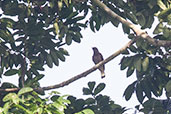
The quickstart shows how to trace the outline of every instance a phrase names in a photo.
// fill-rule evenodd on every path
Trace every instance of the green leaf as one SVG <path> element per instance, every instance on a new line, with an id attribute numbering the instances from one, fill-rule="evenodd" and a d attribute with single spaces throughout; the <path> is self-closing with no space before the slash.
<path id="1" fill-rule="evenodd" d="M 9 18 L 1 18 L 0 21 L 1 23 L 5 24 L 6 27 L 12 28 L 14 26 L 15 22 L 13 19 Z"/>
<path id="2" fill-rule="evenodd" d="M 47 54 L 46 58 L 46 62 L 48 66 L 48 67 L 52 68 L 53 66 L 53 62 L 52 58 L 50 54 Z"/>
<path id="3" fill-rule="evenodd" d="M 93 104 L 97 101 L 95 99 L 91 98 L 87 98 L 85 101 L 86 104 Z"/>
<path id="4" fill-rule="evenodd" d="M 168 8 L 160 12 L 161 13 L 157 16 L 161 19 L 166 20 L 166 19 L 170 17 L 169 16 L 171 13 L 171 8 Z"/>
<path id="5" fill-rule="evenodd" d="M 55 22 L 53 26 L 54 26 L 55 30 L 55 32 L 58 36 L 59 32 L 59 29 L 58 22 Z"/>
<path id="6" fill-rule="evenodd" d="M 116 19 L 112 19 L 111 22 L 115 27 L 119 27 L 118 26 L 120 22 Z"/>
<path id="7" fill-rule="evenodd" d="M 135 24 L 137 24 L 137 20 L 135 15 L 133 13 L 127 12 L 129 13 L 126 13 L 127 18 Z"/>
<path id="8" fill-rule="evenodd" d="M 141 71 L 141 62 L 142 64 L 141 56 L 134 56 L 134 67 L 139 71 Z"/>
<path id="9" fill-rule="evenodd" d="M 77 32 L 76 34 L 72 34 L 72 38 L 75 42 L 80 43 L 81 41 L 80 37 L 81 39 L 81 37 L 79 33 Z"/>
<path id="10" fill-rule="evenodd" d="M 85 109 L 80 112 L 74 114 L 96 114 L 90 109 Z"/>
<path id="11" fill-rule="evenodd" d="M 94 32 L 95 32 L 94 27 L 94 23 L 92 19 L 90 21 L 90 29 Z"/>
<path id="12" fill-rule="evenodd" d="M 120 65 L 121 63 L 121 68 L 120 66 L 121 70 L 127 69 L 126 68 L 130 65 L 128 64 L 129 58 L 129 57 L 123 57 L 121 60 Z"/>
<path id="13" fill-rule="evenodd" d="M 159 96 L 158 91 L 159 90 L 157 86 L 156 88 L 156 86 L 151 80 L 153 79 L 149 79 L 149 82 L 151 86 L 150 87 L 153 94 L 157 97 Z"/>
<path id="14" fill-rule="evenodd" d="M 142 61 L 142 65 L 143 71 L 147 71 L 149 64 L 149 57 L 144 57 L 146 58 Z"/>
<path id="15" fill-rule="evenodd" d="M 123 96 L 125 96 L 125 99 L 128 101 L 131 97 L 134 92 L 134 88 L 135 88 L 136 81 L 134 82 L 127 87 L 124 92 Z"/>
<path id="16" fill-rule="evenodd" d="M 65 61 L 65 57 L 64 56 L 60 51 L 56 51 L 56 53 L 59 59 L 64 62 Z"/>
<path id="17" fill-rule="evenodd" d="M 145 79 L 140 82 L 142 83 L 140 83 L 143 90 L 145 94 L 148 98 L 149 100 L 151 97 L 150 85 L 149 87 L 148 85 L 148 81 L 149 80 Z"/>
<path id="18" fill-rule="evenodd" d="M 9 69 L 11 70 L 7 70 L 4 74 L 6 76 L 12 76 L 18 73 L 18 70 L 16 69 Z"/>
<path id="19" fill-rule="evenodd" d="M 168 92 L 171 92 L 171 79 L 168 83 L 167 81 L 166 88 L 167 93 Z"/>
<path id="20" fill-rule="evenodd" d="M 127 55 L 129 54 L 129 51 L 127 49 L 123 51 L 122 54 Z"/>
<path id="21" fill-rule="evenodd" d="M 14 42 L 14 40 L 11 33 L 8 29 L 2 29 L 4 30 L 0 29 L 0 37 L 7 42 Z"/>
<path id="22" fill-rule="evenodd" d="M 168 29 L 170 28 L 164 27 L 163 34 L 163 36 L 167 38 L 171 37 L 171 30 Z"/>
<path id="23" fill-rule="evenodd" d="M 34 80 L 32 81 L 36 82 L 42 79 L 45 75 L 43 74 L 39 74 L 41 75 L 38 75 L 32 79 Z"/>
<path id="24" fill-rule="evenodd" d="M 86 95 L 91 95 L 92 93 L 92 91 L 88 88 L 83 88 L 83 94 Z"/>
<path id="25" fill-rule="evenodd" d="M 67 34 L 65 40 L 66 44 L 69 45 L 72 43 L 72 38 L 70 34 Z"/>
<path id="26" fill-rule="evenodd" d="M 63 5 L 62 1 L 58 1 L 58 6 L 60 11 L 61 10 Z"/>
<path id="27" fill-rule="evenodd" d="M 25 87 L 23 88 L 18 92 L 18 96 L 22 95 L 23 94 L 28 93 L 33 91 L 33 89 L 29 87 Z"/>
<path id="28" fill-rule="evenodd" d="M 67 50 L 63 48 L 59 48 L 59 51 L 63 54 L 69 56 L 69 54 Z"/>
<path id="29" fill-rule="evenodd" d="M 93 90 L 95 86 L 96 82 L 92 81 L 94 82 L 88 82 L 88 86 L 91 91 L 93 91 Z"/>
<path id="30" fill-rule="evenodd" d="M 128 67 L 127 73 L 127 77 L 128 77 L 132 75 L 134 71 L 134 67 Z"/>
<path id="31" fill-rule="evenodd" d="M 18 98 L 17 94 L 15 93 L 10 93 L 8 94 L 3 98 L 3 102 L 8 102 L 6 101 L 12 100 Z"/>
<path id="32" fill-rule="evenodd" d="M 130 32 L 130 28 L 124 24 L 122 24 L 123 32 L 127 34 L 131 33 Z"/>
<path id="33" fill-rule="evenodd" d="M 154 21 L 154 17 L 152 16 L 148 16 L 146 20 L 146 23 L 143 28 L 145 29 L 146 28 L 151 28 L 152 25 Z"/>
<path id="34" fill-rule="evenodd" d="M 143 95 L 142 87 L 141 87 L 140 83 L 137 83 L 136 88 L 136 95 L 139 102 L 142 103 L 144 98 Z"/>
<path id="35" fill-rule="evenodd" d="M 17 86 L 11 83 L 7 82 L 3 82 L 1 86 L 1 88 L 17 88 Z"/>
<path id="36" fill-rule="evenodd" d="M 63 0 L 67 7 L 69 6 L 68 1 L 69 0 Z"/>
<path id="37" fill-rule="evenodd" d="M 144 26 L 146 24 L 146 20 L 145 16 L 141 13 L 137 13 L 137 17 L 138 23 L 142 26 Z"/>
<path id="38" fill-rule="evenodd" d="M 105 84 L 103 83 L 102 83 L 98 84 L 99 85 L 95 88 L 94 92 L 94 95 L 97 95 L 99 93 L 105 88 Z"/>
<path id="39" fill-rule="evenodd" d="M 101 25 L 100 18 L 96 16 L 95 20 L 96 24 L 95 27 L 98 32 L 99 30 Z"/>
<path id="40" fill-rule="evenodd" d="M 163 0 L 157 0 L 157 5 L 161 7 L 160 8 L 164 10 L 167 9 L 167 8 L 163 2 L 161 1 Z"/>
<path id="41" fill-rule="evenodd" d="M 129 48 L 129 50 L 133 52 L 134 53 L 138 52 L 137 51 L 137 48 L 135 46 L 131 45 Z"/>
<path id="42" fill-rule="evenodd" d="M 163 27 L 164 29 L 163 23 L 159 23 L 156 27 L 153 32 L 153 34 L 158 34 L 162 32 L 163 32 Z"/>
<path id="43" fill-rule="evenodd" d="M 55 50 L 50 50 L 50 54 L 52 58 L 53 62 L 56 66 L 59 66 L 59 62 L 58 57 Z"/>

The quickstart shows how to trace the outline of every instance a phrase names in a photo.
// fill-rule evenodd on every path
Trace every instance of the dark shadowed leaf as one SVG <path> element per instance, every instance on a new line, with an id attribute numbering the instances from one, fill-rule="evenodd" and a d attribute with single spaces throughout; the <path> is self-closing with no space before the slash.
<path id="1" fill-rule="evenodd" d="M 137 51 L 137 48 L 135 46 L 131 45 L 129 48 L 129 50 L 133 52 L 134 53 L 138 52 Z"/>
<path id="2" fill-rule="evenodd" d="M 141 56 L 134 56 L 134 67 L 139 71 L 141 71 L 142 64 L 140 63 L 142 63 Z"/>
<path id="3" fill-rule="evenodd" d="M 140 82 L 142 83 L 140 83 L 143 90 L 146 96 L 150 99 L 151 97 L 151 92 L 150 87 L 148 83 L 148 81 L 149 80 L 145 79 Z"/>
<path id="4" fill-rule="evenodd" d="M 128 67 L 127 73 L 127 77 L 131 76 L 132 75 L 134 71 L 134 67 L 132 66 L 133 67 Z"/>
<path id="5" fill-rule="evenodd" d="M 105 87 L 105 84 L 104 83 L 100 83 L 95 89 L 94 91 L 94 95 L 96 95 L 102 91 Z"/>
<path id="6" fill-rule="evenodd" d="M 127 87 L 124 92 L 123 96 L 125 96 L 125 99 L 128 101 L 131 97 L 134 92 L 136 81 L 134 82 Z"/>
<path id="7" fill-rule="evenodd" d="M 56 53 L 59 59 L 64 62 L 65 61 L 65 57 L 64 56 L 60 51 L 56 51 Z"/>
<path id="8" fill-rule="evenodd" d="M 136 88 L 136 95 L 139 102 L 142 103 L 144 98 L 143 95 L 143 91 L 141 86 L 140 83 L 137 83 Z"/>
<path id="9" fill-rule="evenodd" d="M 59 48 L 59 51 L 63 54 L 69 56 L 69 54 L 67 50 L 63 48 Z"/>
<path id="10" fill-rule="evenodd" d="M 92 19 L 90 21 L 90 29 L 94 32 L 95 32 L 94 27 L 94 23 Z"/>
<path id="11" fill-rule="evenodd" d="M 88 88 L 83 88 L 83 93 L 84 95 L 88 95 L 92 94 L 92 91 Z"/>
<path id="12" fill-rule="evenodd" d="M 69 45 L 72 43 L 72 38 L 70 34 L 67 34 L 66 38 L 65 39 L 66 44 Z"/>
<path id="13" fill-rule="evenodd" d="M 55 51 L 56 50 L 51 50 L 50 53 L 51 56 L 54 64 L 57 66 L 59 65 L 59 62 L 58 57 Z"/>
<path id="14" fill-rule="evenodd" d="M 163 24 L 164 23 L 159 23 L 156 27 L 153 32 L 153 34 L 158 34 L 162 32 L 163 32 L 163 27 L 164 29 Z"/>
<path id="15" fill-rule="evenodd" d="M 122 26 L 124 33 L 129 34 L 130 32 L 130 28 L 124 24 L 122 24 Z"/>
<path id="16" fill-rule="evenodd" d="M 91 91 L 93 91 L 94 88 L 96 83 L 94 81 L 92 82 L 88 82 L 88 86 Z"/>
<path id="17" fill-rule="evenodd" d="M 48 67 L 52 68 L 53 66 L 53 62 L 52 58 L 50 54 L 47 54 L 46 58 L 46 62 L 48 66 Z"/>
<path id="18" fill-rule="evenodd" d="M 142 26 L 144 26 L 146 22 L 146 18 L 145 17 L 142 13 L 138 13 L 137 16 L 138 23 Z"/>
<path id="19" fill-rule="evenodd" d="M 18 70 L 16 69 L 9 69 L 11 70 L 7 70 L 4 74 L 6 76 L 12 76 L 18 73 Z"/>

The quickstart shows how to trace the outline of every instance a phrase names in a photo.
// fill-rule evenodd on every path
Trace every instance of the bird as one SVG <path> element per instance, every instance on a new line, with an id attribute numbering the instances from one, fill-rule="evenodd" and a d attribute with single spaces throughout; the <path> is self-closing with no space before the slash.
<path id="1" fill-rule="evenodd" d="M 102 55 L 96 47 L 94 47 L 92 48 L 94 53 L 93 54 L 92 59 L 95 64 L 97 64 L 102 61 L 104 60 Z M 99 69 L 101 73 L 101 78 L 104 78 L 105 76 L 105 71 L 104 73 L 105 67 L 104 65 L 101 66 L 97 69 Z"/>

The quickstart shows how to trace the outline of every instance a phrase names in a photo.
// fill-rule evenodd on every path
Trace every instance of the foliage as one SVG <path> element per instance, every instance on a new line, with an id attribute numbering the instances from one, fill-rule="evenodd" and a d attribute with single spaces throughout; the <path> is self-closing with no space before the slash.
<path id="1" fill-rule="evenodd" d="M 10 107 L 10 111 L 21 111 L 21 113 L 27 113 L 26 105 L 22 102 L 29 102 L 30 99 L 20 96 L 30 95 L 31 100 L 34 99 L 47 105 L 52 108 L 58 109 L 58 107 L 50 106 L 34 92 L 30 89 L 40 87 L 39 80 L 41 80 L 44 76 L 41 71 L 45 71 L 44 66 L 48 65 L 51 69 L 54 65 L 58 67 L 60 62 L 65 62 L 66 57 L 70 54 L 64 49 L 63 45 L 70 45 L 74 42 L 80 43 L 82 37 L 81 30 L 89 27 L 94 32 L 98 31 L 104 24 L 111 22 L 116 28 L 122 23 L 123 32 L 127 35 L 129 39 L 134 39 L 135 33 L 130 30 L 130 28 L 115 18 L 110 17 L 107 13 L 91 0 L 33 0 L 0 0 L 0 10 L 2 10 L 2 14 L 0 14 L 0 78 L 4 78 L 1 76 L 17 76 L 20 85 L 16 85 L 6 82 L 1 85 L 0 89 L 13 88 L 24 88 L 17 92 L 14 93 L 5 91 L 0 93 L 0 104 L 6 112 Z M 170 80 L 171 64 L 170 47 L 160 47 L 154 46 L 145 40 L 139 37 L 134 45 L 130 46 L 123 54 L 124 55 L 120 63 L 121 67 L 121 70 L 127 70 L 127 77 L 133 76 L 135 73 L 137 79 L 128 86 L 123 94 L 126 100 L 130 99 L 133 93 L 135 93 L 139 102 L 143 105 L 143 109 L 138 109 L 144 113 L 148 113 L 153 110 L 153 113 L 159 113 L 155 111 L 159 109 L 164 105 L 152 96 L 159 97 L 166 91 L 167 100 L 165 101 L 169 102 L 169 97 L 171 97 L 171 84 Z M 159 21 L 153 32 L 154 39 L 158 40 L 171 41 L 171 1 L 169 0 L 101 0 L 101 2 L 107 5 L 113 12 L 127 20 L 141 27 L 141 29 L 147 30 L 154 26 L 154 20 Z M 103 105 L 99 104 L 101 100 L 106 102 L 106 105 L 111 105 L 115 108 L 110 108 L 108 113 L 112 113 L 117 106 L 106 96 L 100 95 L 99 92 L 104 89 L 105 85 L 100 83 L 95 89 L 95 82 L 88 83 L 89 88 L 83 88 L 84 94 L 93 96 L 89 99 L 94 101 L 90 106 L 83 102 L 84 110 L 79 109 L 80 112 L 74 110 L 75 113 L 83 113 L 91 111 L 86 109 L 89 108 L 95 112 L 99 110 L 103 113 Z M 77 99 L 72 97 L 68 97 L 74 100 L 68 105 L 72 107 L 72 103 L 77 101 Z M 147 104 L 152 104 L 157 101 L 157 105 L 149 108 Z M 163 112 L 169 111 L 171 109 L 165 108 Z M 171 103 L 169 103 L 164 107 L 169 107 Z M 39 92 L 39 94 L 44 94 L 44 91 Z M 36 108 L 40 105 L 34 104 Z M 43 111 L 41 106 L 39 111 Z M 68 111 L 71 107 L 66 107 Z M 63 103 L 59 105 L 64 107 Z M 11 100 L 14 96 L 15 100 Z M 148 101 L 144 101 L 146 97 Z M 22 91 L 25 90 L 26 88 L 26 93 Z M 29 110 L 34 111 L 34 108 Z"/>
<path id="2" fill-rule="evenodd" d="M 88 98 L 84 100 L 85 99 L 78 99 L 72 96 L 69 96 L 68 99 L 71 103 L 70 105 L 69 103 L 67 110 L 66 108 L 65 112 L 67 114 L 75 113 L 82 110 L 83 109 L 90 109 L 96 114 L 121 114 L 126 111 L 125 107 L 121 107 L 120 105 L 114 103 L 109 97 L 110 96 L 103 95 L 99 93 L 105 88 L 105 84 L 103 83 L 101 83 L 96 86 L 96 83 L 94 82 L 89 82 L 88 84 L 88 88 L 83 88 L 83 93 L 84 95 L 88 95 L 92 96 Z"/>
<path id="3" fill-rule="evenodd" d="M 1 114 L 15 113 L 28 114 L 64 114 L 64 110 L 66 109 L 66 105 L 70 103 L 70 101 L 64 98 L 68 96 L 59 96 L 59 93 L 55 92 L 51 92 L 51 93 L 48 97 L 44 99 L 39 96 L 33 89 L 29 87 L 24 87 L 26 88 L 22 88 L 17 94 L 15 93 L 10 93 L 6 95 L 3 99 L 3 100 L 5 103 L 3 107 L 0 107 L 0 110 Z"/>
<path id="4" fill-rule="evenodd" d="M 83 94 L 86 95 L 90 95 L 92 96 L 88 98 L 84 100 L 85 99 L 77 99 L 77 98 L 73 96 L 69 96 L 65 95 L 61 96 L 58 92 L 52 91 L 49 96 L 45 98 L 41 98 L 39 94 L 35 92 L 32 88 L 28 87 L 22 88 L 17 94 L 15 93 L 10 93 L 6 95 L 3 99 L 5 103 L 3 107 L 0 107 L 0 111 L 2 114 L 13 113 L 35 114 L 72 114 L 100 114 L 121 114 L 126 111 L 125 107 L 122 108 L 121 106 L 114 103 L 108 96 L 100 94 L 101 91 L 105 88 L 105 84 L 101 83 L 96 86 L 96 82 L 89 82 L 88 84 L 88 88 L 83 88 Z"/>

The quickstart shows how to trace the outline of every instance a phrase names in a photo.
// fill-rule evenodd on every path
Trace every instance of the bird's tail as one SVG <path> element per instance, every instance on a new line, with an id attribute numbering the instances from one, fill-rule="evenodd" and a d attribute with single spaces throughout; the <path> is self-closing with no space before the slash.
<path id="1" fill-rule="evenodd" d="M 102 79 L 105 78 L 105 72 L 103 71 L 101 71 L 101 77 Z"/>

